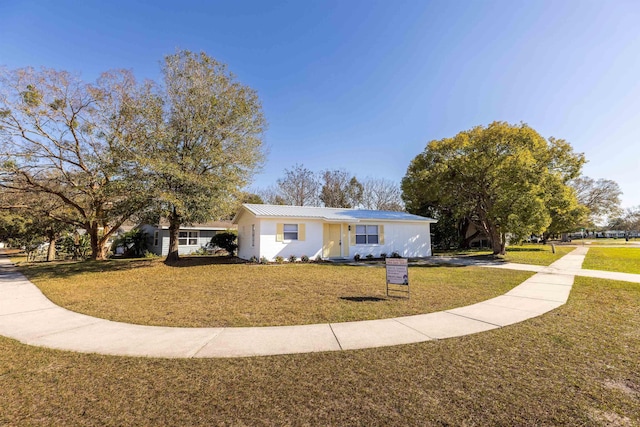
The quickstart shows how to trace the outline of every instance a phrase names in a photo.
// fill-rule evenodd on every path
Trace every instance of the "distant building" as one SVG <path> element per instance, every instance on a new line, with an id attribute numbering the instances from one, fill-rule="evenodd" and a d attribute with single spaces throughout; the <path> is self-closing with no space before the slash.
<path id="1" fill-rule="evenodd" d="M 205 223 L 188 225 L 183 226 L 179 229 L 178 250 L 179 255 L 187 255 L 195 252 L 202 248 L 206 248 L 214 235 L 227 230 L 236 228 L 236 226 L 230 222 L 222 221 L 213 221 Z M 158 255 L 164 256 L 168 255 L 170 238 L 169 233 L 169 225 L 168 221 L 160 221 L 158 225 L 150 224 L 144 224 L 137 227 L 148 234 L 147 246 L 149 251 Z"/>

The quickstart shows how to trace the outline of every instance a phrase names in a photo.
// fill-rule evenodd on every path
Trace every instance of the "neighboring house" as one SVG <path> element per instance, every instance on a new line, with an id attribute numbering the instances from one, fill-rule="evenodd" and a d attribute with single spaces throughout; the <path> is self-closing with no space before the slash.
<path id="1" fill-rule="evenodd" d="M 465 236 L 464 235 L 464 239 L 468 241 L 468 248 L 486 248 L 491 247 L 491 242 L 488 236 L 480 229 L 473 223 L 470 223 Z"/>
<path id="2" fill-rule="evenodd" d="M 640 237 L 640 232 L 636 231 L 611 230 L 607 230 L 596 234 L 596 237 L 605 238 L 621 238 L 630 237 L 628 238 Z"/>
<path id="3" fill-rule="evenodd" d="M 108 247 L 112 247 L 113 242 L 117 237 L 130 231 L 138 227 L 137 225 L 131 221 L 127 220 L 114 232 L 110 238 L 107 243 Z M 123 246 L 119 246 L 114 249 L 115 255 L 121 255 L 125 253 L 126 248 L 122 247 Z"/>
<path id="4" fill-rule="evenodd" d="M 244 204 L 234 218 L 232 222 L 238 226 L 238 257 L 245 259 L 264 257 L 273 261 L 277 255 L 286 259 L 293 255 L 299 258 L 304 255 L 312 259 L 319 257 L 326 259 L 353 258 L 357 253 L 363 258 L 370 254 L 377 257 L 384 253 L 390 256 L 394 251 L 405 257 L 424 257 L 432 255 L 430 229 L 430 224 L 437 222 L 430 218 L 399 212 L 336 208 L 308 207 L 250 204 Z"/>
<path id="5" fill-rule="evenodd" d="M 181 255 L 187 255 L 195 252 L 202 248 L 207 246 L 215 234 L 236 228 L 231 222 L 218 221 L 201 224 L 183 225 L 179 230 L 179 246 L 178 253 Z M 169 223 L 165 221 L 161 221 L 159 225 L 143 224 L 138 227 L 148 235 L 147 245 L 150 252 L 163 256 L 168 255 L 169 245 Z"/>

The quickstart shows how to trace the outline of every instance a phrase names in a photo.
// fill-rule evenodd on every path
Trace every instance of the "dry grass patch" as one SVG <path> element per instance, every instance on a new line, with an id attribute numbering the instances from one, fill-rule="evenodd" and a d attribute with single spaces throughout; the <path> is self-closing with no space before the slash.
<path id="1" fill-rule="evenodd" d="M 503 294 L 529 277 L 533 273 L 468 267 L 415 267 L 410 269 L 411 299 L 387 298 L 385 291 L 385 269 L 381 268 L 325 264 L 263 265 L 241 264 L 207 264 L 187 259 L 177 267 L 169 267 L 158 261 L 120 261 L 21 265 L 20 269 L 55 303 L 75 311 L 98 317 L 138 324 L 197 327 L 289 325 L 376 319 L 438 311 L 477 302 Z"/>
<path id="2" fill-rule="evenodd" d="M 237 359 L 171 360 L 84 355 L 31 347 L 0 337 L 0 425 L 254 425 L 481 426 L 571 426 L 640 425 L 640 397 L 610 385 L 621 384 L 636 391 L 640 385 L 640 332 L 640 285 L 578 277 L 568 304 L 541 317 L 493 331 L 458 338 L 403 346 L 355 351 Z"/>
<path id="3" fill-rule="evenodd" d="M 589 249 L 583 264 L 583 269 L 589 269 L 640 274 L 640 248 L 616 248 L 594 247 Z"/>

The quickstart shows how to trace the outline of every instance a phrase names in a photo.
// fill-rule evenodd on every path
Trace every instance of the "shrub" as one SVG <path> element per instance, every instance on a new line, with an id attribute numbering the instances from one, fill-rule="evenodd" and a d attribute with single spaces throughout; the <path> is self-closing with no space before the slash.
<path id="1" fill-rule="evenodd" d="M 249 262 L 254 263 L 258 263 L 259 260 L 258 259 L 256 256 L 252 256 L 249 260 Z"/>
<path id="2" fill-rule="evenodd" d="M 301 262 L 306 263 L 310 262 L 309 261 L 309 257 L 306 255 L 302 255 L 301 258 Z"/>
<path id="3" fill-rule="evenodd" d="M 208 254 L 207 251 L 208 250 L 204 247 L 200 247 L 200 248 L 192 252 L 192 255 L 196 255 L 203 256 Z"/>
<path id="4" fill-rule="evenodd" d="M 214 235 L 208 245 L 212 248 L 218 247 L 223 249 L 227 251 L 230 255 L 234 255 L 238 247 L 237 242 L 237 234 L 232 231 L 225 231 Z"/>
<path id="5" fill-rule="evenodd" d="M 282 264 L 284 262 L 284 258 L 283 257 L 278 255 L 278 256 L 275 257 L 275 262 L 278 264 Z"/>
<path id="6" fill-rule="evenodd" d="M 143 254 L 143 258 L 150 259 L 154 259 L 160 257 L 154 253 L 147 250 L 145 250 Z"/>
<path id="7" fill-rule="evenodd" d="M 140 229 L 133 229 L 116 237 L 113 242 L 111 248 L 114 253 L 119 246 L 123 249 L 123 255 L 126 257 L 142 257 L 147 249 L 147 241 L 148 235 Z"/>
<path id="8" fill-rule="evenodd" d="M 268 259 L 264 256 L 263 255 L 260 259 L 260 264 L 267 264 L 269 263 Z"/>
<path id="9" fill-rule="evenodd" d="M 353 258 L 354 258 L 354 261 L 358 262 L 361 258 L 360 254 L 356 253 Z"/>
<path id="10" fill-rule="evenodd" d="M 372 260 L 374 257 L 374 255 L 373 254 L 370 254 L 366 255 L 366 257 L 368 260 Z"/>
<path id="11" fill-rule="evenodd" d="M 90 237 L 86 234 L 81 235 L 77 235 L 75 236 L 71 235 L 64 237 L 60 243 L 63 252 L 74 258 L 86 259 L 91 251 Z"/>
<path id="12" fill-rule="evenodd" d="M 401 256 L 397 251 L 393 251 L 391 255 L 392 258 L 401 258 Z"/>
<path id="13" fill-rule="evenodd" d="M 297 259 L 298 258 L 294 255 L 290 255 L 288 258 L 288 261 L 291 263 L 295 263 Z"/>
<path id="14" fill-rule="evenodd" d="M 323 261 L 322 257 L 320 256 L 322 255 L 317 255 L 314 261 L 314 262 L 318 262 L 318 263 Z"/>
<path id="15" fill-rule="evenodd" d="M 380 257 L 383 259 L 387 258 L 387 253 L 384 252 L 380 254 Z"/>

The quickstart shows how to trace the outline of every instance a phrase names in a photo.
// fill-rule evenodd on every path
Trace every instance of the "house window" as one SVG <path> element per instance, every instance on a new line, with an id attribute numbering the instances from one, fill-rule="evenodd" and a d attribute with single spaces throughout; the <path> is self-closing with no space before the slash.
<path id="1" fill-rule="evenodd" d="M 154 231 L 154 237 L 153 244 L 154 246 L 158 246 L 159 244 L 159 231 Z"/>
<path id="2" fill-rule="evenodd" d="M 284 224 L 283 229 L 284 236 L 284 240 L 298 240 L 298 224 Z"/>
<path id="3" fill-rule="evenodd" d="M 198 243 L 198 231 L 180 231 L 179 234 L 178 244 L 181 245 L 197 245 Z"/>
<path id="4" fill-rule="evenodd" d="M 251 229 L 251 246 L 254 247 L 255 245 L 255 224 L 252 224 Z"/>
<path id="5" fill-rule="evenodd" d="M 356 225 L 356 244 L 378 244 L 379 240 L 378 227 L 377 225 Z"/>

